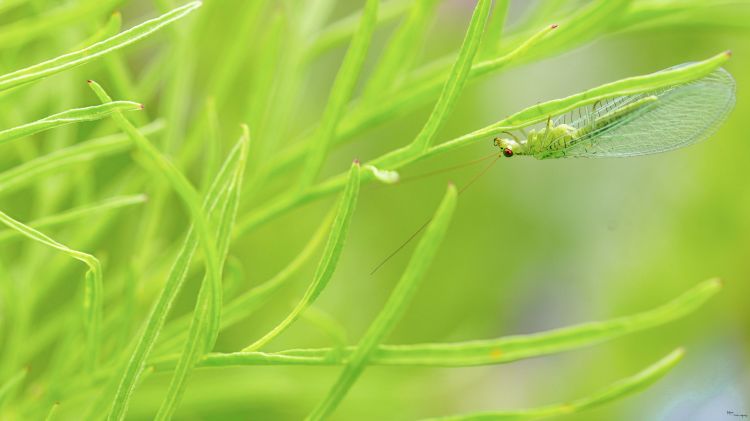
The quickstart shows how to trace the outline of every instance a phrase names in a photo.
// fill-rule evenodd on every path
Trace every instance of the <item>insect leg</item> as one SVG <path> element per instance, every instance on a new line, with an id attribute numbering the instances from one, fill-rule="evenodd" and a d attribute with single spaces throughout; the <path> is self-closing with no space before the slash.
<path id="1" fill-rule="evenodd" d="M 517 136 L 516 136 L 512 133 L 508 131 L 503 131 L 499 133 L 504 133 L 510 136 L 518 143 L 520 143 L 520 141 Z"/>

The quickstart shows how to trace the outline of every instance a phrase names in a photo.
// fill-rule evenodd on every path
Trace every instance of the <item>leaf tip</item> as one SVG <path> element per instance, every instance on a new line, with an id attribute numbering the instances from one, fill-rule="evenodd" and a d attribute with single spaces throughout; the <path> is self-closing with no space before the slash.
<path id="1" fill-rule="evenodd" d="M 559 27 L 559 25 L 557 24 L 552 24 L 550 27 L 550 29 L 555 29 Z"/>
<path id="2" fill-rule="evenodd" d="M 141 110 L 145 109 L 145 105 L 141 103 L 140 105 L 139 103 L 139 109 Z"/>
<path id="3" fill-rule="evenodd" d="M 684 346 L 680 346 L 673 351 L 669 354 L 662 360 L 668 365 L 672 366 L 676 364 L 683 359 L 686 353 L 686 350 Z"/>
<path id="4" fill-rule="evenodd" d="M 353 165 L 356 166 L 360 166 L 361 164 L 360 160 L 356 158 L 353 161 Z"/>
<path id="5" fill-rule="evenodd" d="M 730 58 L 732 55 L 733 54 L 731 50 L 726 50 L 724 53 L 724 55 L 728 58 Z"/>
<path id="6" fill-rule="evenodd" d="M 242 134 L 241 139 L 242 143 L 244 144 L 250 141 L 250 130 L 249 125 L 245 123 L 241 123 L 240 126 Z"/>
<path id="7" fill-rule="evenodd" d="M 90 79 L 86 81 L 87 83 L 87 84 L 91 85 L 93 82 L 94 81 Z"/>

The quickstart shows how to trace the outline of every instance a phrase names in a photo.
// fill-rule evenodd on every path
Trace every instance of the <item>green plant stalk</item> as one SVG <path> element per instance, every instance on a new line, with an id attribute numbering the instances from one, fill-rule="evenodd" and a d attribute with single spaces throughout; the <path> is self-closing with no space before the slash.
<path id="1" fill-rule="evenodd" d="M 330 212 L 299 254 L 285 267 L 269 280 L 251 289 L 228 302 L 223 309 L 220 328 L 224 329 L 235 324 L 255 312 L 272 297 L 274 293 L 287 284 L 293 277 L 312 256 L 317 249 L 323 244 L 336 212 Z M 161 335 L 162 339 L 160 350 L 174 350 L 176 342 L 182 339 L 189 326 L 189 321 L 188 317 L 182 317 L 169 324 Z"/>
<path id="2" fill-rule="evenodd" d="M 213 348 L 216 336 L 211 330 L 209 313 L 214 310 L 220 311 L 220 307 L 212 310 L 211 283 L 207 282 L 208 274 L 205 274 L 196 302 L 195 315 L 191 323 L 186 344 L 165 397 L 155 417 L 156 421 L 167 420 L 172 418 L 183 396 L 189 374 L 200 357 Z M 218 244 L 222 247 L 219 251 L 222 261 L 224 261 L 229 247 L 233 225 L 235 221 L 247 155 L 249 136 L 247 126 L 243 126 L 243 140 L 237 169 L 230 188 L 228 192 L 229 198 L 222 212 L 218 229 Z M 218 325 L 215 333 L 218 334 Z M 219 274 L 221 278 L 221 265 Z"/>
<path id="3" fill-rule="evenodd" d="M 333 342 L 334 352 L 339 352 L 345 348 L 349 342 L 348 335 L 344 326 L 330 314 L 314 306 L 309 306 L 305 312 L 301 314 L 301 318 L 309 324 L 315 327 L 329 339 Z"/>
<path id="4" fill-rule="evenodd" d="M 42 16 L 20 20 L 4 25 L 0 31 L 0 45 L 6 49 L 23 46 L 29 42 L 43 37 L 75 22 L 80 23 L 81 19 L 102 14 L 119 4 L 124 0 L 105 0 L 103 1 L 95 1 L 79 2 L 72 6 L 68 5 L 56 8 Z"/>
<path id="5" fill-rule="evenodd" d="M 0 380 L 12 375 L 20 365 L 19 359 L 20 355 L 19 350 L 27 329 L 29 316 L 27 301 L 21 298 L 25 295 L 22 290 L 26 285 L 17 282 L 9 272 L 5 264 L 0 261 L 0 279 L 6 280 L 0 283 L 0 297 L 2 297 L 3 317 L 0 321 L 0 340 L 4 344 L 0 356 Z"/>
<path id="6" fill-rule="evenodd" d="M 331 142 L 344 111 L 346 105 L 351 98 L 357 81 L 364 65 L 365 60 L 376 26 L 379 0 L 366 0 L 359 26 L 352 39 L 349 47 L 334 81 L 319 127 L 310 139 L 311 147 L 301 171 L 299 189 L 303 190 L 312 184 L 317 176 L 323 164 Z"/>
<path id="7" fill-rule="evenodd" d="M 49 116 L 39 120 L 19 126 L 0 131 L 0 143 L 7 142 L 18 138 L 32 135 L 44 131 L 74 123 L 98 120 L 109 116 L 116 112 L 125 111 L 138 110 L 142 109 L 142 105 L 134 102 L 126 101 L 118 101 L 107 104 L 83 108 L 73 109 Z"/>
<path id="8" fill-rule="evenodd" d="M 132 147 L 132 140 L 125 134 L 116 134 L 79 143 L 36 158 L 0 173 L 0 194 L 6 193 L 37 180 L 41 177 L 49 173 L 62 170 L 71 166 L 120 153 L 127 151 Z M 158 120 L 138 129 L 145 135 L 156 134 L 164 127 L 163 121 Z"/>
<path id="9" fill-rule="evenodd" d="M 268 132 L 279 127 L 268 126 L 270 117 L 279 118 L 279 105 L 285 99 L 278 97 L 284 93 L 279 91 L 283 85 L 291 82 L 286 76 L 298 70 L 298 63 L 293 62 L 298 56 L 299 48 L 294 42 L 295 25 L 286 14 L 277 11 L 266 25 L 266 30 L 260 44 L 264 46 L 255 61 L 255 65 L 258 69 L 251 81 L 251 89 L 253 93 L 245 99 L 246 118 L 253 126 L 259 141 L 253 143 L 249 165 L 249 173 L 251 185 L 258 183 L 255 179 L 256 168 L 268 160 L 265 156 L 269 148 L 278 136 Z"/>
<path id="10" fill-rule="evenodd" d="M 565 403 L 525 410 L 488 412 L 464 415 L 433 418 L 427 421 L 526 421 L 544 419 L 552 417 L 577 413 L 627 396 L 644 390 L 664 376 L 683 358 L 685 351 L 679 348 L 637 374 L 623 379 L 592 395 Z"/>
<path id="11" fill-rule="evenodd" d="M 219 56 L 216 66 L 217 74 L 213 75 L 208 82 L 206 103 L 222 104 L 232 92 L 230 89 L 234 86 L 237 76 L 242 72 L 246 57 L 246 44 L 242 42 L 236 42 L 231 44 L 228 52 Z M 249 40 L 255 35 L 251 32 L 258 29 L 260 20 L 263 16 L 262 12 L 267 8 L 269 0 L 258 0 L 248 3 L 246 17 L 236 31 L 236 38 L 240 40 Z M 201 119 L 196 126 L 192 127 L 185 143 L 186 147 L 179 151 L 179 163 L 186 163 L 195 158 L 194 154 L 198 151 L 198 147 L 203 143 L 202 138 L 209 129 L 209 120 Z M 258 128 L 252 124 L 255 135 L 256 143 L 258 138 Z M 268 48 L 267 43 L 261 43 L 264 50 Z"/>
<path id="12" fill-rule="evenodd" d="M 510 0 L 499 0 L 495 2 L 485 32 L 484 41 L 480 53 L 483 58 L 487 58 L 496 55 L 502 34 L 505 27 L 509 8 Z"/>
<path id="13" fill-rule="evenodd" d="M 611 31 L 613 24 L 612 16 L 625 16 L 634 0 L 605 0 L 589 2 L 574 12 L 561 22 L 561 29 L 555 37 L 544 40 L 537 49 L 522 59 L 528 61 L 571 50 L 585 43 L 595 39 Z M 525 31 L 521 31 L 518 36 L 507 36 L 508 45 L 515 45 L 518 39 L 526 36 Z M 540 20 L 535 20 L 530 23 L 537 26 Z M 501 45 L 501 50 L 508 47 Z M 555 15 L 555 20 L 559 19 Z"/>
<path id="14" fill-rule="evenodd" d="M 243 349 L 243 351 L 253 351 L 259 349 L 281 333 L 298 318 L 301 313 L 315 301 L 328 284 L 337 266 L 347 235 L 349 227 L 356 205 L 359 192 L 361 171 L 359 162 L 355 161 L 350 168 L 347 185 L 339 204 L 336 216 L 326 245 L 312 281 L 304 295 L 287 317 L 262 337 Z"/>
<path id="15" fill-rule="evenodd" d="M 45 421 L 53 421 L 55 418 L 58 409 L 60 405 L 60 403 L 56 401 L 51 407 L 45 418 Z"/>
<path id="16" fill-rule="evenodd" d="M 463 42 L 459 50 L 459 54 L 451 70 L 435 106 L 423 128 L 407 148 L 415 154 L 425 153 L 433 142 L 438 129 L 442 126 L 453 109 L 470 73 L 472 63 L 481 43 L 483 33 L 491 7 L 491 0 L 479 0 L 475 9 Z"/>
<path id="17" fill-rule="evenodd" d="M 123 419 L 130 399 L 144 367 L 144 363 L 148 357 L 159 335 L 171 307 L 184 282 L 193 256 L 198 246 L 198 237 L 193 227 L 191 227 L 170 271 L 164 286 L 155 302 L 149 315 L 146 319 L 142 332 L 128 361 L 122 372 L 108 417 L 110 421 Z M 231 186 L 234 178 L 230 175 L 237 170 L 233 166 L 239 166 L 239 160 L 244 139 L 237 143 L 227 157 L 209 189 L 203 202 L 203 206 L 207 214 L 212 213 Z"/>
<path id="18" fill-rule="evenodd" d="M 434 13 L 438 2 L 434 0 L 416 0 L 412 5 L 407 16 L 392 36 L 384 50 L 378 63 L 372 74 L 369 78 L 363 90 L 360 101 L 369 104 L 379 100 L 391 92 L 398 79 L 408 71 L 414 58 L 417 54 L 420 47 L 430 19 Z"/>
<path id="19" fill-rule="evenodd" d="M 4 13 L 25 3 L 28 0 L 8 0 L 1 3 L 0 4 L 0 13 Z"/>
<path id="20" fill-rule="evenodd" d="M 368 363 L 376 365 L 459 367 L 500 364 L 569 351 L 615 339 L 620 337 L 660 326 L 681 319 L 697 310 L 722 289 L 722 282 L 715 278 L 704 281 L 666 304 L 644 312 L 603 321 L 580 324 L 536 333 L 454 343 L 433 343 L 406 345 L 379 345 L 372 355 Z M 217 367 L 241 365 L 334 365 L 346 363 L 354 351 L 352 346 L 339 353 L 333 348 L 295 349 L 271 353 L 244 353 L 210 354 L 199 363 L 199 367 Z M 153 361 L 157 370 L 166 370 L 174 366 L 175 357 L 165 357 Z"/>
<path id="21" fill-rule="evenodd" d="M 88 270 L 85 275 L 85 282 L 83 304 L 84 315 L 83 319 L 86 335 L 86 366 L 88 370 L 92 371 L 97 367 L 99 351 L 102 340 L 101 324 L 102 312 L 102 298 L 103 290 L 101 265 L 98 259 L 90 254 L 72 249 L 56 241 L 42 233 L 17 221 L 4 213 L 0 211 L 0 222 L 23 235 L 44 245 L 62 252 L 86 264 Z"/>
<path id="22" fill-rule="evenodd" d="M 29 368 L 24 368 L 13 376 L 0 387 L 0 411 L 1 411 L 7 399 L 21 383 L 25 379 L 28 374 Z"/>
<path id="23" fill-rule="evenodd" d="M 350 140 L 367 129 L 397 117 L 402 116 L 435 99 L 440 93 L 446 79 L 445 72 L 442 66 L 428 65 L 415 72 L 408 82 L 408 89 L 404 89 L 365 107 L 358 103 L 352 104 L 336 133 L 333 144 L 338 145 Z M 557 25 L 548 26 L 533 34 L 511 51 L 501 56 L 474 63 L 468 76 L 469 82 L 496 73 L 510 65 L 514 64 L 553 30 L 557 28 Z M 269 166 L 269 172 L 273 175 L 287 168 L 302 157 L 309 145 L 299 141 L 280 153 Z"/>
<path id="24" fill-rule="evenodd" d="M 110 198 L 97 203 L 82 206 L 57 214 L 32 221 L 28 225 L 33 228 L 38 230 L 57 226 L 106 211 L 123 207 L 144 203 L 148 198 L 144 195 L 130 195 Z M 19 231 L 11 230 L 0 231 L 0 243 L 16 237 L 20 235 Z"/>
<path id="25" fill-rule="evenodd" d="M 0 92 L 13 88 L 53 75 L 85 63 L 106 54 L 133 43 L 149 35 L 167 25 L 185 16 L 200 6 L 200 2 L 196 1 L 175 9 L 157 18 L 145 22 L 117 35 L 83 49 L 13 72 L 0 76 Z"/>
<path id="26" fill-rule="evenodd" d="M 365 333 L 338 378 L 336 382 L 322 402 L 314 409 L 307 419 L 313 421 L 322 420 L 333 412 L 362 372 L 377 347 L 387 336 L 401 318 L 416 292 L 430 265 L 434 259 L 446 233 L 456 205 L 457 193 L 455 186 L 450 185 L 443 200 L 425 231 L 424 236 L 418 244 L 408 265 L 381 311 Z"/>
<path id="27" fill-rule="evenodd" d="M 219 261 L 214 239 L 209 228 L 208 220 L 202 209 L 200 196 L 193 186 L 181 172 L 154 147 L 148 139 L 144 136 L 120 113 L 116 113 L 112 116 L 117 125 L 130 136 L 137 149 L 142 153 L 145 160 L 144 165 L 147 170 L 152 171 L 158 177 L 163 177 L 171 186 L 183 201 L 193 221 L 202 250 L 205 256 L 205 265 L 212 298 L 209 314 L 209 322 L 208 337 L 215 337 L 218 331 L 221 303 L 221 285 Z M 91 80 L 89 84 L 102 102 L 111 102 L 111 98 L 107 94 L 99 85 Z"/>
<path id="28" fill-rule="evenodd" d="M 333 49 L 343 44 L 350 39 L 358 28 L 361 21 L 363 12 L 361 10 L 355 13 L 329 25 L 321 30 L 314 38 L 306 50 L 303 61 L 308 62 Z M 396 19 L 409 9 L 409 2 L 398 0 L 384 2 L 379 7 L 376 25 L 384 25 Z"/>

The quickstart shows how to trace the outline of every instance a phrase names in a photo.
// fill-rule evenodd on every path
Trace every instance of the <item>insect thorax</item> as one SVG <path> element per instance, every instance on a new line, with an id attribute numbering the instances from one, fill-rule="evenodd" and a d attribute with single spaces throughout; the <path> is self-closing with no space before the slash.
<path id="1" fill-rule="evenodd" d="M 534 156 L 538 158 L 547 158 L 560 156 L 564 156 L 564 149 L 568 147 L 576 138 L 576 128 L 566 124 L 555 125 L 556 126 L 546 127 L 538 130 L 531 130 L 526 141 L 526 154 Z"/>

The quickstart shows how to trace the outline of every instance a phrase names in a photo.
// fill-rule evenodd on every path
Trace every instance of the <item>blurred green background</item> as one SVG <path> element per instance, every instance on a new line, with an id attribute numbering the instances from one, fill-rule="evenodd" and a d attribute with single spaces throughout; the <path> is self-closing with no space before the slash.
<path id="1" fill-rule="evenodd" d="M 636 313 L 659 305 L 715 275 L 724 279 L 725 289 L 698 311 L 674 323 L 576 351 L 499 366 L 463 368 L 369 367 L 331 419 L 340 420 L 402 420 L 479 411 L 533 407 L 582 397 L 639 370 L 681 345 L 688 355 L 671 373 L 644 392 L 562 420 L 732 420 L 727 411 L 750 413 L 750 159 L 746 116 L 750 115 L 750 19 L 750 2 L 724 1 L 687 17 L 680 15 L 640 29 L 614 28 L 559 53 L 509 68 L 502 73 L 468 84 L 452 116 L 438 135 L 440 141 L 468 133 L 535 103 L 572 94 L 619 78 L 648 73 L 731 49 L 734 57 L 724 66 L 737 81 L 737 106 L 710 141 L 665 154 L 623 159 L 568 159 L 541 161 L 523 157 L 504 159 L 461 196 L 450 231 L 418 295 L 387 342 L 396 344 L 461 341 L 533 332 Z M 121 98 L 145 102 L 148 119 L 178 115 L 187 134 L 200 115 L 223 55 L 239 42 L 245 51 L 240 68 L 231 78 L 227 94 L 217 101 L 223 156 L 239 134 L 238 123 L 253 120 L 264 107 L 252 108 L 253 95 L 265 85 L 256 79 L 267 47 L 283 56 L 291 47 L 283 43 L 269 48 L 272 20 L 286 14 L 292 26 L 303 2 L 265 2 L 258 8 L 255 0 L 210 0 L 186 22 L 122 52 L 135 83 L 161 55 L 158 87 L 146 98 Z M 377 314 L 408 261 L 413 243 L 371 277 L 370 270 L 418 228 L 434 211 L 449 180 L 462 186 L 482 168 L 482 164 L 393 186 L 364 185 L 343 255 L 331 283 L 314 306 L 339 321 L 354 344 Z M 177 417 L 186 420 L 291 420 L 303 418 L 325 395 L 341 369 L 333 367 L 248 367 L 195 371 Z M 178 199 L 170 197 L 147 258 L 133 249 L 133 232 L 144 210 L 123 210 L 111 230 L 91 245 L 97 256 L 106 256 L 105 276 L 124 278 L 138 255 L 156 275 L 138 284 L 133 335 L 150 306 L 187 222 Z M 241 289 L 264 282 L 280 270 L 299 252 L 335 201 L 331 197 L 293 210 L 243 236 L 233 246 L 230 255 L 242 274 Z M 112 189 L 130 157 L 118 156 L 2 197 L 2 209 L 24 221 Z M 72 105 L 95 104 L 83 81 L 91 78 L 106 84 L 110 79 L 107 68 L 96 62 L 3 97 L 4 123 L 10 125 Z M 122 10 L 126 28 L 167 8 L 170 1 L 132 0 L 99 7 L 95 17 L 1 54 L 7 71 L 73 48 L 114 9 Z M 345 49 L 345 43 L 311 62 L 304 85 L 294 92 L 293 113 L 280 121 L 278 142 L 267 146 L 269 156 L 300 137 L 319 117 Z M 325 177 L 343 172 L 354 157 L 366 161 L 411 141 L 429 114 L 433 103 L 370 130 L 332 152 L 323 171 Z M 286 315 L 311 280 L 315 259 L 253 317 L 221 333 L 217 351 L 237 351 L 264 333 Z M 449 54 L 459 48 L 475 2 L 466 0 L 440 1 L 417 65 Z M 532 18 L 539 19 L 538 27 L 560 23 L 586 2 L 529 1 L 511 0 L 506 33 L 512 34 Z M 399 171 L 406 178 L 480 158 L 495 151 L 489 139 L 457 152 L 421 161 Z M 136 391 L 128 419 L 150 419 L 163 397 L 169 375 L 150 375 Z M 268 346 L 268 350 L 328 346 L 331 340 L 304 318 Z M 294 171 L 267 180 L 268 187 L 243 198 L 242 213 L 258 207 L 294 180 Z M 55 149 L 54 135 L 44 135 L 29 151 L 10 149 L 0 160 L 6 169 L 18 164 L 19 158 Z M 4 247 L 3 264 L 11 272 L 24 272 L 24 256 L 39 248 L 18 243 Z M 399 19 L 380 26 L 365 65 L 366 78 Z M 47 294 L 38 319 L 52 318 L 58 304 L 75 295 L 63 286 Z M 335 22 L 359 10 L 364 1 L 337 1 L 324 22 Z M 191 312 L 200 274 L 194 274 L 174 314 Z M 8 22 L 42 13 L 55 2 L 36 1 L 36 12 L 21 6 L 5 15 Z M 81 268 L 50 252 L 47 258 L 69 266 L 69 284 L 78 283 Z M 171 83 L 183 83 L 177 113 L 167 94 Z M 198 183 L 203 155 L 182 167 Z M 89 175 L 95 178 L 89 194 L 75 190 L 76 179 Z M 250 13 L 260 16 L 247 38 L 237 38 Z M 57 231 L 57 237 L 75 244 L 80 226 Z M 88 138 L 96 126 L 82 126 L 67 132 L 74 138 Z M 170 64 L 171 53 L 188 60 L 189 66 Z M 548 7 L 550 16 L 534 15 L 538 8 Z"/>

